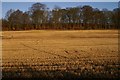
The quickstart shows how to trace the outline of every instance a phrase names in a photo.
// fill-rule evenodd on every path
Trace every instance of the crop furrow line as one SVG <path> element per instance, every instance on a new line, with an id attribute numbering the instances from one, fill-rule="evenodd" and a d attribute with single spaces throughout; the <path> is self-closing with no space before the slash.
<path id="1" fill-rule="evenodd" d="M 60 55 L 53 53 L 42 50 L 37 49 L 30 46 L 26 45 L 22 43 L 20 44 L 28 48 L 38 51 L 43 52 L 48 54 L 53 55 L 67 59 L 75 61 L 76 60 L 62 55 Z"/>

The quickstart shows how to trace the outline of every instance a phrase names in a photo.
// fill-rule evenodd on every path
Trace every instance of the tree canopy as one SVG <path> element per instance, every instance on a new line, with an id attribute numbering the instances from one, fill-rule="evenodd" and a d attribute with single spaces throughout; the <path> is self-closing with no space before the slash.
<path id="1" fill-rule="evenodd" d="M 44 29 L 50 29 L 67 30 L 74 30 L 85 29 L 83 30 L 90 29 L 119 29 L 120 21 L 120 8 L 116 8 L 112 11 L 108 10 L 109 9 L 104 9 L 100 10 L 97 8 L 93 8 L 93 7 L 88 5 L 72 7 L 68 7 L 63 9 L 58 6 L 55 6 L 55 8 L 51 10 L 44 4 L 39 3 L 35 3 L 30 7 L 28 11 L 24 12 L 19 10 L 20 9 L 15 10 L 11 9 L 7 12 L 5 17 L 6 18 L 2 19 L 2 29 L 5 30 L 24 30 L 37 29 L 35 30 Z"/>

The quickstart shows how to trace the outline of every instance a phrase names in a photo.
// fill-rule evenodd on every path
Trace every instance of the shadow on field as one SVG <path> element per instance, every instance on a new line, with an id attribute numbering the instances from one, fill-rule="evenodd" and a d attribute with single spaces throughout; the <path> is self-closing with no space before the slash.
<path id="1" fill-rule="evenodd" d="M 19 78 L 23 79 L 22 78 L 26 79 L 27 78 L 31 79 L 36 78 L 40 80 L 73 80 L 88 79 L 102 79 L 102 80 L 106 79 L 104 80 L 108 79 L 115 80 L 120 78 L 119 75 L 118 77 L 119 71 L 117 69 L 119 68 L 114 68 L 107 66 L 105 66 L 104 70 L 99 69 L 99 70 L 92 68 L 94 69 L 86 69 L 88 68 L 83 69 L 83 70 L 79 68 L 80 69 L 62 70 L 41 70 L 33 68 L 28 65 L 21 64 L 23 65 L 19 66 L 22 67 L 17 69 L 18 70 L 14 70 L 10 69 L 9 71 L 5 70 L 3 70 L 3 79 L 15 79 Z"/>

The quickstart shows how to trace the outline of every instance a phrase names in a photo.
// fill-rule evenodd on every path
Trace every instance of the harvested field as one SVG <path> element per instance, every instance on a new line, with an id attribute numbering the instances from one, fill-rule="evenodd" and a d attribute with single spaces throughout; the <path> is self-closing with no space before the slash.
<path id="1" fill-rule="evenodd" d="M 52 78 L 56 80 L 60 79 L 69 80 L 74 80 L 82 78 L 119 78 L 118 75 L 119 69 L 118 71 L 119 66 L 118 57 L 118 31 L 116 30 L 90 30 L 62 31 L 42 30 L 32 30 L 28 31 L 3 31 L 2 36 L 2 62 L 3 72 L 2 74 L 3 78 L 31 78 L 52 79 Z"/>

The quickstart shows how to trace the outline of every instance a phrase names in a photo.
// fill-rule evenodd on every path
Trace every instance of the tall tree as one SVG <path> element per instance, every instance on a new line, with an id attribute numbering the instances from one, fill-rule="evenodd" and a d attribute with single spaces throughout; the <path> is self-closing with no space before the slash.
<path id="1" fill-rule="evenodd" d="M 23 23 L 22 21 L 23 27 L 24 30 L 30 29 L 33 29 L 31 25 L 32 25 L 31 22 L 32 22 L 30 16 L 29 12 L 24 12 L 22 16 L 23 21 L 22 19 Z"/>
<path id="2" fill-rule="evenodd" d="M 61 15 L 60 12 L 61 8 L 59 6 L 55 6 L 53 10 L 52 9 L 52 13 L 51 18 L 53 26 L 52 28 L 54 28 L 59 29 L 60 27 L 60 19 Z"/>
<path id="3" fill-rule="evenodd" d="M 89 23 L 90 25 L 92 21 L 93 12 L 93 8 L 91 6 L 87 5 L 86 5 L 82 7 L 83 17 L 83 22 L 85 29 L 89 29 L 90 27 Z"/>
<path id="4" fill-rule="evenodd" d="M 120 28 L 119 25 L 120 27 L 120 8 L 115 8 L 113 11 L 113 13 L 112 20 L 115 27 L 113 27 L 117 29 Z"/>
<path id="5" fill-rule="evenodd" d="M 35 29 L 41 29 L 39 28 L 43 26 L 42 25 L 44 22 L 44 20 L 47 14 L 46 15 L 46 10 L 47 8 L 45 4 L 38 3 L 34 3 L 36 4 L 33 4 L 31 8 L 30 8 L 32 20 L 35 27 Z"/>
<path id="6" fill-rule="evenodd" d="M 11 25 L 11 29 L 14 30 L 18 30 L 22 29 L 23 26 L 21 25 L 23 21 L 22 22 L 22 18 L 23 12 L 18 9 L 19 10 L 17 10 L 10 14 L 9 18 L 8 16 L 8 21 L 9 21 Z"/>

